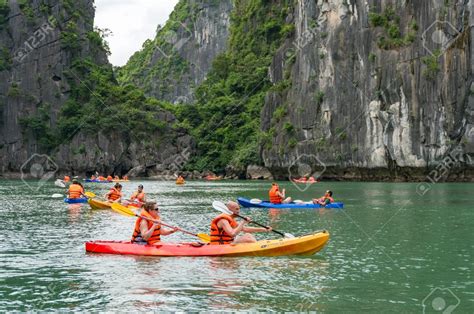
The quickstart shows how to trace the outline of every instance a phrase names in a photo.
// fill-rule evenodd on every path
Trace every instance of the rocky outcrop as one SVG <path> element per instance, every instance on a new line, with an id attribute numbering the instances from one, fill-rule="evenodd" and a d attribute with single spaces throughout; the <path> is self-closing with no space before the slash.
<path id="1" fill-rule="evenodd" d="M 438 166 L 452 151 L 463 150 L 449 173 L 453 179 L 472 180 L 473 117 L 473 5 L 472 1 L 460 1 L 455 5 L 438 1 L 323 1 L 298 0 L 291 19 L 295 26 L 295 33 L 276 54 L 269 72 L 273 84 L 284 87 L 267 95 L 261 118 L 261 129 L 272 137 L 272 144 L 264 147 L 262 155 L 266 167 L 279 177 L 288 177 L 303 162 L 326 177 L 380 179 L 424 180 L 430 168 Z"/>
<path id="2" fill-rule="evenodd" d="M 205 0 L 189 0 L 187 1 L 180 1 L 164 27 L 158 27 L 155 40 L 145 42 L 142 51 L 135 53 L 119 73 L 119 80 L 124 83 L 133 83 L 144 90 L 147 95 L 175 103 L 193 103 L 195 88 L 201 84 L 210 70 L 215 57 L 226 50 L 230 24 L 230 14 L 233 8 L 232 0 L 213 1 Z"/>
<path id="3" fill-rule="evenodd" d="M 273 177 L 270 171 L 266 168 L 261 166 L 254 165 L 250 165 L 247 167 L 246 178 L 249 179 L 272 180 L 273 179 Z"/>
<path id="4" fill-rule="evenodd" d="M 70 84 L 71 78 L 88 94 L 94 94 L 93 87 L 82 81 L 81 74 L 73 66 L 74 62 L 83 61 L 110 69 L 106 52 L 97 42 L 98 38 L 93 26 L 94 9 L 92 0 L 73 1 L 69 0 L 59 1 L 51 0 L 45 1 L 36 0 L 32 1 L 8 1 L 0 5 L 0 171 L 3 176 L 19 172 L 35 177 L 42 171 L 53 171 L 57 174 L 66 173 L 76 175 L 90 174 L 94 172 L 124 174 L 134 167 L 143 166 L 152 174 L 174 170 L 182 167 L 191 153 L 193 143 L 191 138 L 183 132 L 172 128 L 175 118 L 172 114 L 157 107 L 153 109 L 154 118 L 163 122 L 163 133 L 151 132 L 146 138 L 133 136 L 131 130 L 116 128 L 114 132 L 109 130 L 110 125 L 105 125 L 99 130 L 89 130 L 85 127 L 86 119 L 97 119 L 98 117 L 84 117 L 72 125 L 70 135 L 62 138 L 52 147 L 44 147 L 49 135 L 45 130 L 56 130 L 58 119 L 66 103 L 73 98 L 78 99 Z M 102 106 L 107 106 L 103 100 L 97 97 Z M 117 118 L 115 123 L 120 124 L 124 122 Z"/>

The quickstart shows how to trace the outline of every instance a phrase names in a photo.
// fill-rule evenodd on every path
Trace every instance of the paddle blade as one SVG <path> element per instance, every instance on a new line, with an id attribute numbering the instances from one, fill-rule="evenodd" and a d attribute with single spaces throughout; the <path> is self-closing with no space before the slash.
<path id="1" fill-rule="evenodd" d="M 251 198 L 250 203 L 255 204 L 263 203 L 262 202 L 262 200 L 254 198 L 255 199 L 252 199 Z"/>
<path id="2" fill-rule="evenodd" d="M 63 188 L 67 187 L 66 186 L 62 180 L 58 179 L 53 183 L 57 186 Z"/>
<path id="3" fill-rule="evenodd" d="M 52 198 L 62 198 L 65 196 L 62 194 L 54 194 L 53 193 Z"/>
<path id="4" fill-rule="evenodd" d="M 96 197 L 96 194 L 95 194 L 91 192 L 86 192 L 84 193 L 88 198 L 92 198 Z"/>
<path id="5" fill-rule="evenodd" d="M 111 206 L 112 209 L 118 213 L 123 215 L 126 216 L 136 216 L 136 213 L 132 210 L 118 203 L 112 203 Z"/>
<path id="6" fill-rule="evenodd" d="M 295 236 L 289 233 L 284 233 L 285 238 L 295 238 Z"/>
<path id="7" fill-rule="evenodd" d="M 198 235 L 197 233 L 198 238 L 202 240 L 204 242 L 209 243 L 210 241 L 210 235 L 206 234 L 199 233 Z"/>
<path id="8" fill-rule="evenodd" d="M 212 205 L 214 209 L 215 209 L 223 213 L 231 215 L 233 214 L 227 207 L 223 202 L 219 201 L 213 201 Z"/>

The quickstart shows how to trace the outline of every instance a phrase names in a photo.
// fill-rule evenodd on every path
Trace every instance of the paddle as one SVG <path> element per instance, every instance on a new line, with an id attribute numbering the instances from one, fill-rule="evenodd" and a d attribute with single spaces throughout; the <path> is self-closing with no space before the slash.
<path id="1" fill-rule="evenodd" d="M 129 216 L 133 217 L 133 216 L 148 220 L 154 222 L 158 223 L 164 226 L 171 228 L 176 228 L 176 227 L 166 224 L 160 221 L 155 220 L 136 214 L 133 210 L 118 203 L 113 203 L 111 206 L 113 210 L 125 216 Z M 204 242 L 210 242 L 210 236 L 206 234 L 195 234 L 193 233 L 180 228 L 177 228 L 178 230 L 186 234 L 192 235 L 197 237 L 203 241 Z"/>
<path id="2" fill-rule="evenodd" d="M 212 204 L 213 208 L 223 213 L 230 215 L 234 215 L 240 218 L 245 219 L 247 219 L 246 218 L 240 215 L 234 213 L 230 210 L 229 210 L 225 204 L 219 201 L 214 201 Z M 289 233 L 283 233 L 279 231 L 272 229 L 272 232 L 276 233 L 284 237 L 289 238 L 294 238 L 295 236 Z M 269 229 L 270 227 L 264 225 L 253 221 L 249 222 L 264 228 Z"/>
<path id="3" fill-rule="evenodd" d="M 62 180 L 58 179 L 54 182 L 55 185 L 61 188 L 65 188 L 66 186 L 64 182 Z"/>
<path id="4" fill-rule="evenodd" d="M 64 198 L 64 195 L 62 194 L 54 194 L 53 193 L 52 198 Z"/>

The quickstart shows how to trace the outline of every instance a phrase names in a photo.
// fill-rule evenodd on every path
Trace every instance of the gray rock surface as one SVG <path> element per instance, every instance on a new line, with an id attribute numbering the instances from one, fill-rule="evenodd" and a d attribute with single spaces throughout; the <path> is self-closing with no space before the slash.
<path id="1" fill-rule="evenodd" d="M 266 167 L 279 177 L 289 177 L 292 169 L 306 158 L 313 170 L 324 167 L 323 178 L 385 178 L 409 180 L 424 180 L 430 168 L 438 166 L 444 158 L 458 149 L 462 150 L 449 172 L 452 179 L 473 180 L 472 148 L 474 143 L 472 127 L 473 115 L 473 1 L 457 1 L 455 6 L 439 1 L 347 1 L 343 0 L 325 1 L 298 0 L 292 20 L 296 29 L 295 36 L 281 47 L 275 56 L 270 71 L 271 80 L 276 84 L 286 79 L 291 82 L 291 87 L 283 92 L 273 92 L 267 95 L 261 118 L 262 131 L 276 130 L 271 147 L 263 150 L 263 159 Z M 400 47 L 381 48 L 378 44 L 380 37 L 388 37 L 386 28 L 372 26 L 369 20 L 369 8 L 382 15 L 390 4 L 393 8 L 402 37 L 410 32 L 415 21 L 417 30 L 414 41 Z M 272 120 L 275 110 L 285 107 L 286 115 L 279 123 Z M 428 60 L 433 61 L 438 70 L 429 75 Z M 433 36 L 433 31 L 445 36 L 441 45 L 436 42 L 440 37 Z M 285 123 L 293 126 L 294 131 L 290 133 L 282 129 Z M 442 49 L 439 57 L 431 57 L 436 48 Z"/>

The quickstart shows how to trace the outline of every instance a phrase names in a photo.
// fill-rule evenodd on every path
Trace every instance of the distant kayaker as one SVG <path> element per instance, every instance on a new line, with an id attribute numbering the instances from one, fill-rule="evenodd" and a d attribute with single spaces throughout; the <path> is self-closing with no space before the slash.
<path id="1" fill-rule="evenodd" d="M 284 188 L 281 192 L 279 189 L 279 188 L 278 184 L 274 182 L 272 185 L 271 189 L 269 191 L 269 201 L 274 204 L 289 203 L 292 201 L 291 197 L 289 197 L 285 198 L 285 190 Z"/>
<path id="2" fill-rule="evenodd" d="M 115 175 L 114 178 L 114 180 L 120 180 L 119 176 L 117 175 Z"/>
<path id="3" fill-rule="evenodd" d="M 68 182 L 70 182 L 70 177 L 66 175 L 65 174 L 63 181 L 67 183 Z"/>
<path id="4" fill-rule="evenodd" d="M 74 179 L 69 187 L 68 192 L 68 198 L 71 199 L 76 199 L 80 198 L 84 196 L 85 197 L 84 193 L 84 189 L 82 185 L 80 184 L 78 180 Z"/>
<path id="5" fill-rule="evenodd" d="M 327 190 L 325 194 L 325 195 L 320 198 L 316 199 L 313 199 L 313 203 L 315 204 L 319 204 L 324 206 L 334 202 L 334 199 L 332 198 L 333 192 L 329 190 Z"/>
<path id="6" fill-rule="evenodd" d="M 123 180 L 128 181 L 128 176 L 126 175 L 122 177 Z"/>
<path id="7" fill-rule="evenodd" d="M 161 227 L 160 223 L 155 222 L 139 217 L 136 221 L 134 231 L 132 237 L 132 242 L 141 243 L 145 243 L 150 245 L 155 244 L 161 241 L 161 236 L 169 235 L 179 230 L 177 228 L 171 229 L 166 229 Z M 156 202 L 146 202 L 140 214 L 142 216 L 148 218 L 152 220 L 159 221 L 159 210 Z"/>
<path id="8" fill-rule="evenodd" d="M 96 180 L 96 176 L 94 175 L 93 174 L 90 178 L 90 180 Z"/>
<path id="9" fill-rule="evenodd" d="M 235 243 L 253 243 L 257 241 L 251 233 L 258 232 L 269 232 L 273 229 L 247 227 L 246 224 L 252 221 L 248 218 L 238 223 L 235 219 L 236 215 L 221 214 L 211 221 L 211 230 L 210 234 L 211 240 L 210 244 L 215 245 Z M 241 207 L 235 202 L 229 201 L 226 205 L 229 210 L 238 215 Z M 242 231 L 247 233 L 239 235 Z"/>
<path id="10" fill-rule="evenodd" d="M 143 190 L 144 189 L 143 185 L 139 184 L 138 187 L 137 191 L 134 192 L 130 198 L 130 201 L 136 203 L 141 206 L 142 204 L 146 202 L 146 196 Z"/>
<path id="11" fill-rule="evenodd" d="M 104 197 L 110 202 L 120 202 L 123 194 L 122 193 L 122 186 L 120 183 L 116 183 L 111 189 Z"/>
<path id="12" fill-rule="evenodd" d="M 114 178 L 110 175 L 108 175 L 106 179 L 108 180 L 106 181 L 112 181 L 113 179 Z"/>

